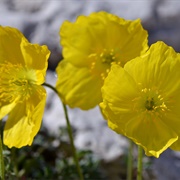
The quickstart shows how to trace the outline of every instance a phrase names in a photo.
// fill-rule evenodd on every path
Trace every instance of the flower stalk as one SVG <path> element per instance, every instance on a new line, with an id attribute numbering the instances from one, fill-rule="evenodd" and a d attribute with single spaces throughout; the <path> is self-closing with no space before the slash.
<path id="1" fill-rule="evenodd" d="M 3 180 L 4 180 L 4 162 L 3 153 L 3 149 L 2 145 L 1 134 L 0 137 L 0 179 Z"/>
<path id="2" fill-rule="evenodd" d="M 128 157 L 127 172 L 127 180 L 132 180 L 132 176 L 133 164 L 133 157 L 132 153 L 133 149 L 133 143 L 129 138 L 129 146 Z"/>
<path id="3" fill-rule="evenodd" d="M 78 158 L 76 150 L 74 143 L 72 129 L 71 127 L 69 118 L 67 108 L 65 104 L 63 102 L 62 104 L 65 115 L 65 117 L 67 125 L 68 133 L 72 149 L 73 153 L 74 161 L 75 162 L 78 173 L 80 180 L 84 180 L 81 168 L 79 164 Z M 58 96 L 61 101 L 61 97 L 60 95 L 56 89 L 56 88 L 50 85 L 51 84 L 44 83 L 43 85 L 48 87 L 54 91 Z"/>
<path id="4" fill-rule="evenodd" d="M 50 55 L 50 51 L 48 50 L 47 46 L 43 45 L 33 44 L 28 41 L 25 37 L 18 29 L 9 26 L 4 27 L 0 25 L 0 37 L 1 41 L 0 46 L 0 93 L 1 100 L 0 115 L 0 120 L 7 116 L 7 117 L 3 131 L 3 144 L 11 148 L 13 147 L 20 148 L 28 145 L 31 146 L 35 136 L 39 131 L 45 107 L 46 93 L 45 89 L 41 86 L 44 81 L 44 79 L 48 65 L 48 59 Z"/>
<path id="5" fill-rule="evenodd" d="M 77 107 L 83 110 L 87 110 L 93 108 L 99 104 L 102 100 L 101 88 L 111 68 L 112 64 L 117 64 L 123 67 L 127 62 L 147 51 L 148 45 L 147 37 L 148 37 L 147 31 L 143 29 L 140 20 L 126 20 L 122 18 L 104 11 L 91 13 L 89 16 L 80 15 L 74 22 L 66 21 L 63 22 L 59 32 L 61 42 L 63 58 L 56 67 L 57 77 L 56 89 L 61 93 L 65 103 L 71 107 Z M 87 30 L 91 28 L 91 32 Z"/>
<path id="6" fill-rule="evenodd" d="M 142 160 L 143 154 L 143 150 L 141 146 L 138 146 L 138 158 L 137 171 L 137 180 L 142 180 L 142 171 L 143 165 Z"/>

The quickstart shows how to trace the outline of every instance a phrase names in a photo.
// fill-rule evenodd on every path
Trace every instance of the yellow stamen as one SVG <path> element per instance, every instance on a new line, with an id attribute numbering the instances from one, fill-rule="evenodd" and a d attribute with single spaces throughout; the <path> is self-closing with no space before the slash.
<path id="1" fill-rule="evenodd" d="M 0 80 L 0 97 L 1 101 L 7 102 L 11 102 L 17 99 L 21 99 L 22 101 L 29 98 L 31 93 L 32 93 L 32 87 L 34 83 L 35 85 L 36 80 L 36 76 L 35 71 L 34 71 L 22 66 L 23 65 L 19 64 L 3 63 L 5 64 L 0 64 L 0 71 L 1 75 Z"/>

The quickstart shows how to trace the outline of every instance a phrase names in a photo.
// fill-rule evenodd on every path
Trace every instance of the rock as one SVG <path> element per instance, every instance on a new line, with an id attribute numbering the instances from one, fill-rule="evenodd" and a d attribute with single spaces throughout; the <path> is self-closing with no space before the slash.
<path id="1" fill-rule="evenodd" d="M 107 11 L 127 19 L 132 19 L 141 18 L 144 28 L 148 30 L 149 36 L 149 45 L 159 40 L 163 40 L 169 45 L 173 46 L 177 51 L 180 51 L 180 21 L 179 17 L 180 13 L 180 4 L 178 1 L 160 0 L 153 0 L 139 1 L 129 0 L 113 1 L 109 0 L 103 1 L 84 0 L 52 1 L 48 1 L 40 0 L 36 1 L 8 0 L 0 0 L 0 25 L 15 27 L 22 31 L 27 38 L 33 43 L 46 44 L 52 52 L 49 62 L 49 68 L 54 70 L 57 64 L 62 58 L 59 34 L 59 29 L 64 20 L 74 21 L 78 15 L 82 14 L 87 15 L 92 12 L 102 10 Z M 108 166 L 107 162 L 109 162 L 109 169 L 111 173 L 110 177 L 114 177 L 118 180 L 118 170 L 121 157 L 125 155 L 128 144 L 126 138 L 115 133 L 108 128 L 106 122 L 101 115 L 98 107 L 88 111 L 82 111 L 78 109 L 72 109 L 68 108 L 71 123 L 76 132 L 75 135 L 75 144 L 77 148 L 92 150 L 98 158 L 104 160 L 106 163 L 106 167 Z M 180 161 L 179 154 L 171 151 L 167 151 L 163 153 L 159 159 L 153 159 L 152 167 L 156 177 L 152 179 L 164 180 L 169 179 L 178 180 L 180 176 L 179 171 Z M 63 109 L 60 101 L 54 93 L 48 88 L 46 88 L 48 93 L 46 109 L 43 121 L 43 125 L 46 126 L 51 133 L 58 134 L 58 128 L 61 127 L 66 126 Z M 48 71 L 47 76 L 47 82 L 54 85 L 56 81 L 55 73 Z M 118 167 L 117 170 L 113 167 Z"/>
<path id="2" fill-rule="evenodd" d="M 164 40 L 168 44 L 172 46 L 178 51 L 180 48 L 180 41 L 178 40 L 180 35 L 178 30 L 180 25 L 179 20 L 179 13 L 180 5 L 177 1 L 159 0 L 133 1 L 125 1 L 127 0 L 116 1 L 106 0 L 106 2 L 102 1 L 86 1 L 82 0 L 54 1 L 45 1 L 41 0 L 37 1 L 8 0 L 7 0 L 0 0 L 0 24 L 6 26 L 6 25 L 15 27 L 22 31 L 27 38 L 33 43 L 47 44 L 52 53 L 49 62 L 49 68 L 54 69 L 62 57 L 61 52 L 61 47 L 59 43 L 59 29 L 64 20 L 74 21 L 78 15 L 82 14 L 87 15 L 91 13 L 91 12 L 103 10 L 117 15 L 127 19 L 132 19 L 141 18 L 144 27 L 148 30 L 149 34 L 149 40 L 150 44 L 155 42 L 159 40 Z"/>
<path id="3" fill-rule="evenodd" d="M 180 27 L 180 21 L 179 17 L 180 13 L 180 3 L 176 2 L 178 1 L 159 0 L 154 2 L 154 6 L 152 9 L 152 17 L 148 20 L 144 21 L 144 27 L 148 30 L 149 34 L 149 44 L 155 43 L 157 41 L 161 40 L 165 42 L 167 44 L 173 47 L 176 51 L 180 51 L 180 40 L 179 42 L 180 35 L 179 31 Z"/>
<path id="4" fill-rule="evenodd" d="M 169 149 L 168 149 L 161 155 L 159 159 L 154 159 L 153 162 L 153 171 L 158 180 L 179 180 L 180 178 L 180 170 L 179 172 L 180 164 L 180 152 L 176 152 Z"/>
<path id="5" fill-rule="evenodd" d="M 72 126 L 75 131 L 75 144 L 78 149 L 85 150 L 90 150 L 95 153 L 98 158 L 106 161 L 110 161 L 115 159 L 120 156 L 123 156 L 128 146 L 127 139 L 122 136 L 117 134 L 107 127 L 107 123 L 106 122 L 101 114 L 99 107 L 95 107 L 95 108 L 87 111 L 83 111 L 77 108 L 72 109 L 68 107 L 68 112 L 70 121 Z M 60 127 L 66 126 L 66 122 L 63 109 L 61 102 L 55 93 L 50 89 L 46 88 L 48 96 L 47 99 L 47 104 L 43 120 L 43 125 L 48 128 L 51 133 L 58 135 Z M 46 82 L 54 86 L 56 79 L 54 72 L 48 71 L 47 75 Z"/>

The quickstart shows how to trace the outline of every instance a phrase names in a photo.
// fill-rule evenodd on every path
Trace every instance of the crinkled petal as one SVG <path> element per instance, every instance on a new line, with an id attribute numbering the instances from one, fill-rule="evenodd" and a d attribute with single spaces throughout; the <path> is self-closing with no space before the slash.
<path id="1" fill-rule="evenodd" d="M 180 127 L 179 129 L 180 125 L 180 110 L 176 107 L 180 107 L 180 105 L 178 104 L 175 105 L 177 106 L 173 107 L 177 109 L 176 110 L 175 112 L 173 108 L 173 110 L 173 111 L 166 114 L 166 119 L 162 119 L 164 120 L 164 124 L 165 123 L 170 127 L 174 129 L 178 135 L 179 138 L 178 139 L 175 143 L 172 144 L 170 148 L 177 151 L 180 151 Z M 179 102 L 180 102 L 180 97 L 178 96 L 177 95 L 176 101 Z"/>
<path id="2" fill-rule="evenodd" d="M 102 93 L 103 101 L 100 105 L 103 113 L 107 119 L 109 127 L 118 133 L 120 133 L 130 138 L 137 144 L 141 145 L 144 149 L 147 155 L 158 157 L 165 150 L 177 141 L 179 134 L 178 130 L 179 124 L 178 116 L 176 114 L 174 117 L 168 114 L 170 112 L 163 112 L 159 115 L 158 113 L 149 112 L 143 108 L 145 102 L 140 103 L 139 98 L 141 98 L 141 93 L 138 82 L 133 78 L 137 78 L 135 75 L 133 76 L 126 71 L 126 65 L 124 69 L 117 65 L 112 65 L 111 71 L 108 75 L 102 88 Z M 143 61 L 140 67 L 143 72 L 144 67 Z M 134 67 L 136 68 L 134 62 Z M 137 81 L 140 83 L 142 81 Z"/>
<path id="3" fill-rule="evenodd" d="M 36 44 L 32 44 L 28 42 L 28 41 L 19 30 L 9 27 L 4 27 L 0 26 L 0 40 L 1 38 L 0 45 L 0 63 L 20 64 L 25 67 L 30 69 L 34 69 L 36 70 L 37 78 L 37 84 L 42 84 L 44 81 L 44 79 L 47 68 L 48 62 L 47 64 L 48 57 L 49 59 L 50 52 L 46 46 L 41 46 Z"/>
<path id="4" fill-rule="evenodd" d="M 180 151 L 180 139 L 178 138 L 178 140 L 173 143 L 170 147 L 171 149 L 175 151 Z M 178 136 L 179 137 L 179 136 Z"/>
<path id="5" fill-rule="evenodd" d="M 50 52 L 47 47 L 48 46 L 41 46 L 37 44 L 31 44 L 24 39 L 22 39 L 21 45 L 20 45 L 22 53 L 26 66 L 27 67 L 31 69 L 37 70 L 37 75 L 38 81 L 42 81 L 41 85 L 44 81 L 44 79 L 48 64 L 47 60 L 48 60 L 50 53 Z"/>
<path id="6" fill-rule="evenodd" d="M 81 67 L 84 66 L 88 65 L 87 58 L 90 53 L 91 55 L 91 51 L 93 47 L 93 40 L 90 33 L 88 32 L 89 28 L 86 24 L 88 23 L 86 23 L 81 25 L 73 24 L 67 21 L 65 21 L 62 25 L 60 29 L 60 34 L 61 40 L 60 42 L 63 47 L 62 54 L 63 52 L 63 57 L 67 60 L 74 63 L 74 65 L 77 65 Z"/>
<path id="7" fill-rule="evenodd" d="M 16 99 L 12 102 L 2 102 L 4 101 L 0 100 L 1 101 L 0 106 L 0 120 L 6 116 L 8 113 L 9 115 L 9 113 L 17 104 L 17 99 Z"/>
<path id="8" fill-rule="evenodd" d="M 128 62 L 124 67 L 137 83 L 141 83 L 143 88 L 148 88 L 157 87 L 161 89 L 161 93 L 163 93 L 167 96 L 173 92 L 178 87 L 180 83 L 180 73 L 179 69 L 180 65 L 180 54 L 175 52 L 171 47 L 160 41 L 151 46 L 148 52 L 142 56 L 136 58 L 131 61 Z M 144 67 L 142 68 L 141 69 L 141 73 L 139 73 L 140 67 Z"/>
<path id="9" fill-rule="evenodd" d="M 173 144 L 178 138 L 178 136 L 175 131 L 174 131 L 164 123 L 162 119 L 161 119 L 156 116 L 153 117 L 149 116 L 140 115 L 136 117 L 135 117 L 130 121 L 126 124 L 126 131 L 125 135 L 130 138 L 137 144 L 138 144 L 144 148 L 146 155 L 156 156 L 154 157 L 158 158 L 160 154 Z"/>
<path id="10" fill-rule="evenodd" d="M 104 85 L 102 88 L 102 93 L 103 101 L 100 105 L 102 111 L 105 117 L 107 118 L 109 127 L 119 133 L 123 133 L 125 129 L 126 123 L 132 118 L 137 115 L 138 112 L 134 111 L 135 105 L 132 100 L 139 96 L 138 95 L 138 90 L 134 81 L 131 76 L 130 77 L 128 73 L 125 72 L 123 68 L 117 65 L 112 65 L 111 71 L 105 80 Z M 118 80 L 121 79 L 120 81 Z"/>
<path id="11" fill-rule="evenodd" d="M 63 47 L 63 57 L 70 62 L 75 65 L 80 67 L 87 66 L 91 65 L 92 58 L 88 57 L 95 57 L 95 55 L 100 55 L 105 49 L 109 50 L 113 49 L 118 57 L 118 58 L 122 65 L 123 65 L 128 61 L 144 52 L 148 49 L 147 36 L 148 36 L 147 31 L 144 30 L 139 19 L 134 21 L 125 20 L 109 13 L 105 12 L 100 12 L 96 13 L 93 13 L 88 16 L 79 16 L 76 21 L 77 22 L 72 23 L 66 20 L 62 25 L 60 31 L 60 42 Z"/>
<path id="12" fill-rule="evenodd" d="M 134 112 L 133 112 L 134 106 L 133 101 L 131 101 L 137 97 L 138 97 L 139 90 L 135 82 L 131 76 L 125 71 L 123 69 L 121 66 L 114 64 L 116 65 L 112 65 L 111 70 L 109 74 L 105 80 L 104 85 L 102 88 L 102 92 L 103 98 L 107 103 L 108 101 L 108 105 L 115 113 L 119 113 L 120 112 L 126 114 L 131 113 L 136 113 Z"/>
<path id="13" fill-rule="evenodd" d="M 97 105 L 102 99 L 101 94 L 101 90 L 100 90 L 103 83 L 101 79 L 91 75 L 88 68 L 78 68 L 74 66 L 70 63 L 64 60 L 62 61 L 61 61 L 56 69 L 58 77 L 57 84 L 56 82 L 56 87 L 62 98 L 65 104 L 67 104 L 71 107 L 78 107 L 85 110 L 93 107 Z"/>
<path id="14" fill-rule="evenodd" d="M 128 26 L 128 22 L 124 28 L 127 28 L 128 30 L 128 36 L 123 36 L 125 37 L 121 40 L 122 44 L 121 42 L 120 56 L 121 54 L 120 59 L 123 65 L 130 60 L 145 53 L 146 52 L 148 48 L 147 33 L 143 28 L 139 19 L 138 19 L 134 21 L 133 20 L 130 24 L 129 22 L 129 27 L 126 26 Z"/>
<path id="15" fill-rule="evenodd" d="M 123 121 L 119 121 L 119 119 L 120 119 L 118 115 L 113 113 L 113 112 L 109 107 L 107 102 L 103 101 L 104 102 L 100 103 L 100 107 L 103 117 L 107 120 L 108 120 L 107 122 L 109 127 L 114 131 L 115 131 L 120 134 L 124 134 L 124 129 L 125 129 L 124 127 L 125 125 Z M 110 120 L 113 119 L 113 121 Z"/>
<path id="16" fill-rule="evenodd" d="M 35 135 L 36 135 L 40 128 L 44 111 L 46 98 L 46 93 L 44 88 L 40 86 L 36 86 L 33 91 L 31 96 L 28 100 L 23 103 L 19 103 L 11 112 L 9 116 L 5 125 L 4 134 L 4 144 L 8 146 L 10 148 L 14 146 L 14 147 L 21 148 L 22 146 L 31 145 Z"/>
<path id="17" fill-rule="evenodd" d="M 25 63 L 21 52 L 20 45 L 23 38 L 25 42 L 26 40 L 21 32 L 14 28 L 8 27 L 4 27 L 0 26 L 0 63 L 11 62 L 9 63 L 15 64 L 19 64 L 17 63 L 24 65 Z"/>

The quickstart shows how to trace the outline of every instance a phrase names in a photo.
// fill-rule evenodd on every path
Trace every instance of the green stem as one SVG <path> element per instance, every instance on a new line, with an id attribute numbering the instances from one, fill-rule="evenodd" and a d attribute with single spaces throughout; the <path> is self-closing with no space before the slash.
<path id="1" fill-rule="evenodd" d="M 66 124 L 67 122 L 68 133 L 71 145 L 73 152 L 74 161 L 76 165 L 80 180 L 84 180 L 81 168 L 80 167 L 78 158 L 76 150 L 74 143 L 72 130 L 69 119 L 66 105 L 61 101 L 63 108 L 65 114 Z M 60 100 L 61 100 L 61 96 L 60 95 L 58 91 L 57 91 L 55 87 L 51 86 L 50 84 L 44 83 L 43 85 L 48 87 L 54 91 L 58 96 Z"/>
<path id="2" fill-rule="evenodd" d="M 142 180 L 142 170 L 143 166 L 142 163 L 143 165 L 142 160 L 143 154 L 143 150 L 141 146 L 138 146 L 138 159 L 137 172 L 137 180 Z"/>
<path id="3" fill-rule="evenodd" d="M 16 149 L 14 146 L 11 150 L 12 159 L 13 163 L 13 168 L 14 174 L 15 174 L 17 179 L 19 179 L 19 175 L 18 170 L 17 160 L 16 157 L 17 157 L 16 153 Z"/>
<path id="4" fill-rule="evenodd" d="M 1 134 L 0 137 L 0 179 L 3 180 L 4 180 L 4 162 L 3 153 L 3 149 L 2 145 Z"/>
<path id="5" fill-rule="evenodd" d="M 129 138 L 129 147 L 128 156 L 128 160 L 127 175 L 127 180 L 132 180 L 132 175 L 133 165 L 132 161 L 133 163 L 133 157 L 132 153 L 133 149 L 133 143 Z"/>

